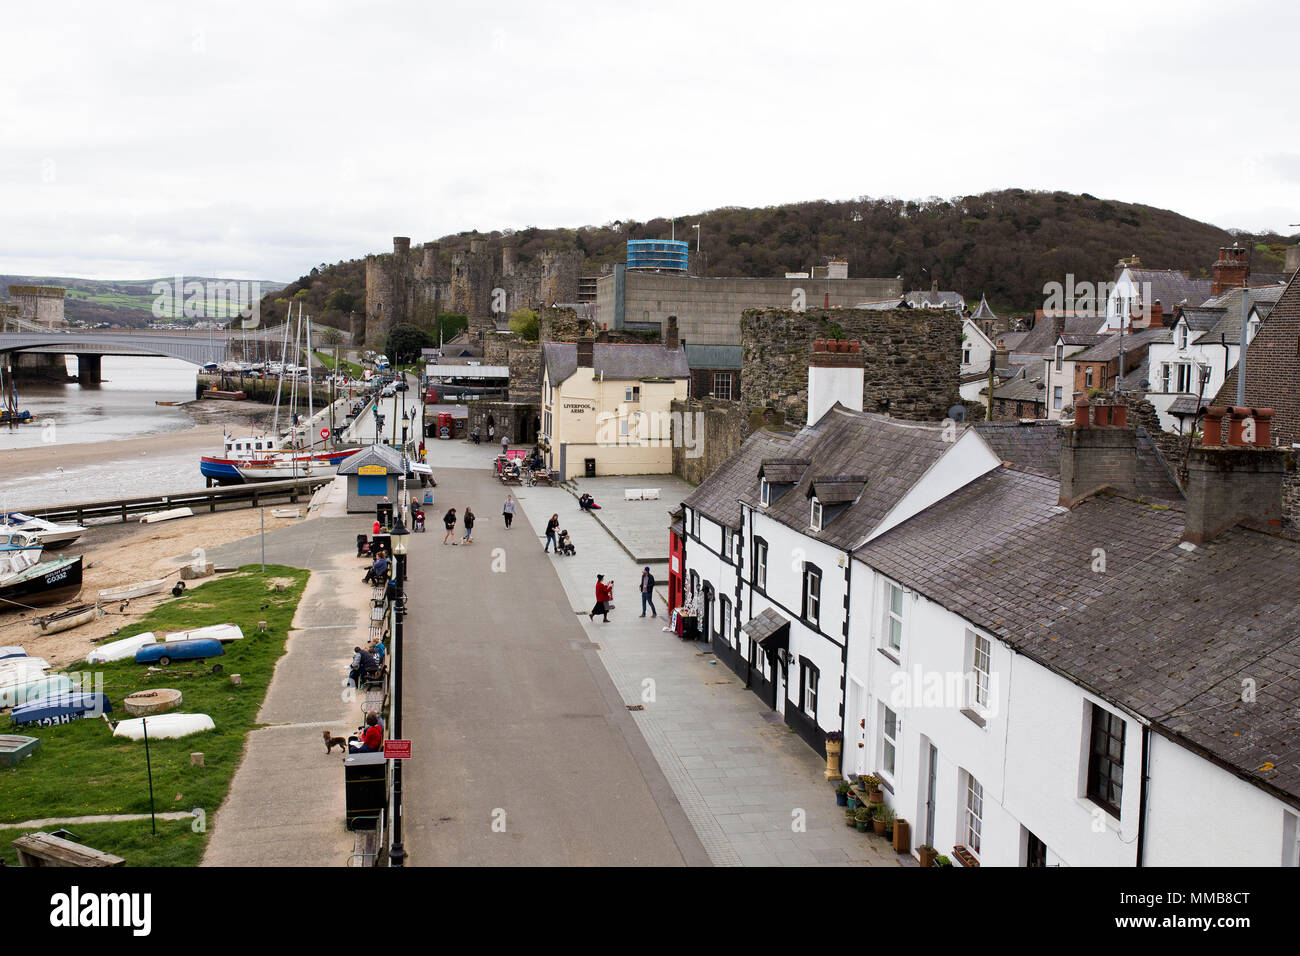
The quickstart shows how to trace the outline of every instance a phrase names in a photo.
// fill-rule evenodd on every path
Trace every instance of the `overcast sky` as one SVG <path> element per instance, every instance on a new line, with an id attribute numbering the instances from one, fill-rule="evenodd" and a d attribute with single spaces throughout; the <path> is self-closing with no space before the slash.
<path id="1" fill-rule="evenodd" d="M 581 225 L 822 198 L 954 196 L 1007 187 L 1060 189 L 1168 208 L 1221 226 L 1289 231 L 1300 218 L 1300 118 L 1296 97 L 1300 7 L 1294 0 L 975 3 L 929 2 L 513 2 L 56 2 L 6 6 L 0 73 L 0 273 L 125 278 L 185 274 L 292 280 L 314 265 L 390 249 L 393 234 L 420 241 L 463 230 Z"/>

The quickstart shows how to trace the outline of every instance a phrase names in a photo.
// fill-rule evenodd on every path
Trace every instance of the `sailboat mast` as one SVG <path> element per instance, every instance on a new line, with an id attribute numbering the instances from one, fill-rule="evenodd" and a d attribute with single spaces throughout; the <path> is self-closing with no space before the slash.
<path id="1" fill-rule="evenodd" d="M 307 371 L 308 415 L 308 451 L 314 449 L 315 437 L 312 432 L 314 415 L 314 390 L 312 380 L 312 354 L 310 316 L 306 320 L 306 350 L 307 360 L 306 365 Z"/>
<path id="2" fill-rule="evenodd" d="M 275 409 L 273 421 L 273 436 L 278 440 L 280 436 L 278 429 L 278 415 L 281 398 L 281 392 L 283 381 L 284 363 L 287 350 L 287 337 L 290 318 L 286 317 L 282 341 L 281 365 L 278 378 Z M 292 306 L 290 306 L 290 315 L 292 311 Z"/>

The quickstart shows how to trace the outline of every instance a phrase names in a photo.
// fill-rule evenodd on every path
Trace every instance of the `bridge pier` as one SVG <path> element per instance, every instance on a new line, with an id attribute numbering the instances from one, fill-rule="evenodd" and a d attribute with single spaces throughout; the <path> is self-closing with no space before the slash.
<path id="1" fill-rule="evenodd" d="M 60 354 L 18 352 L 13 355 L 12 371 L 15 382 L 45 382 L 64 383 L 69 380 L 65 356 Z"/>
<path id="2" fill-rule="evenodd" d="M 80 385 L 99 385 L 102 381 L 102 354 L 77 354 L 78 368 L 77 379 Z"/>

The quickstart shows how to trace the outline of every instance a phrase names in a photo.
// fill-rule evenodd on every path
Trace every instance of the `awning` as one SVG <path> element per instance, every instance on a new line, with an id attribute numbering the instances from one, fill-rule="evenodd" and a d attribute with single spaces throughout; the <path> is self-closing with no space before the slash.
<path id="1" fill-rule="evenodd" d="M 789 620 L 772 608 L 768 608 L 741 627 L 741 633 L 755 642 L 766 652 L 774 652 L 781 649 L 789 649 Z"/>

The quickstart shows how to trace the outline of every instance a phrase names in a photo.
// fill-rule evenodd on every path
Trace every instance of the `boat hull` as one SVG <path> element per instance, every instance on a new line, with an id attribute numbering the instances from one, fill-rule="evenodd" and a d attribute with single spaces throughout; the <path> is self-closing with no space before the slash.
<path id="1" fill-rule="evenodd" d="M 82 589 L 82 556 L 38 564 L 0 585 L 0 611 L 24 607 L 46 606 L 76 597 Z"/>
<path id="2" fill-rule="evenodd" d="M 98 608 L 94 605 L 82 605 L 60 613 L 41 618 L 32 622 L 33 626 L 38 627 L 42 633 L 47 634 L 57 633 L 71 629 L 94 620 L 99 614 Z"/>
<path id="3" fill-rule="evenodd" d="M 187 660 L 201 660 L 211 657 L 223 656 L 224 652 L 222 644 L 217 639 L 199 639 L 195 640 L 166 641 L 147 645 L 137 650 L 134 656 L 135 663 L 161 663 L 164 657 L 169 662 Z"/>
<path id="4" fill-rule="evenodd" d="M 216 728 L 211 716 L 204 714 L 162 714 L 146 718 L 132 718 L 121 721 L 114 729 L 113 736 L 136 740 L 142 740 L 146 728 L 150 738 L 161 739 L 169 739 L 178 738 Z"/>
<path id="5" fill-rule="evenodd" d="M 297 455 L 291 460 L 274 455 L 257 458 L 225 458 L 205 456 L 200 459 L 200 471 L 206 477 L 223 484 L 277 480 L 335 474 L 339 465 L 359 449 L 352 449 Z"/>
<path id="6" fill-rule="evenodd" d="M 65 724 L 77 719 L 93 718 L 113 711 L 107 695 L 100 693 L 72 693 L 39 698 L 12 710 L 10 715 L 13 725 L 35 724 L 42 726 Z"/>
<path id="7" fill-rule="evenodd" d="M 157 579 L 103 590 L 98 592 L 98 601 L 106 603 L 110 603 L 158 593 L 164 590 L 166 586 L 166 579 Z"/>

